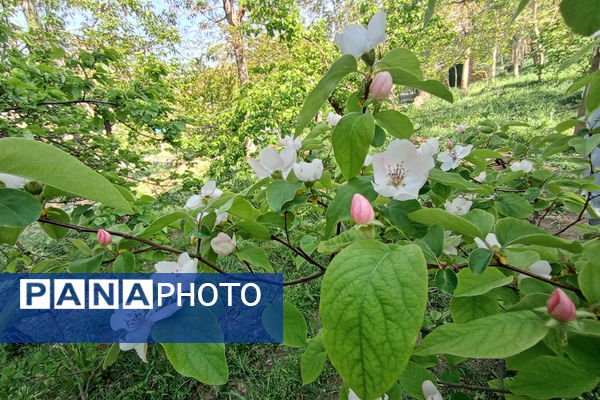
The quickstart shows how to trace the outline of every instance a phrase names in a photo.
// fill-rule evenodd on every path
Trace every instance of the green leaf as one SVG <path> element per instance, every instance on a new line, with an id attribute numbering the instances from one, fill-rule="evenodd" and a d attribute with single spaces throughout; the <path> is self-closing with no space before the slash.
<path id="1" fill-rule="evenodd" d="M 0 191 L 0 226 L 7 227 L 25 227 L 39 219 L 42 210 L 39 201 L 29 193 L 19 190 L 2 188 Z"/>
<path id="2" fill-rule="evenodd" d="M 438 0 L 428 0 L 428 4 L 424 17 L 423 29 L 425 29 L 428 25 L 431 19 L 434 14 L 437 1 Z"/>
<path id="3" fill-rule="evenodd" d="M 356 60 L 352 55 L 344 55 L 333 63 L 326 74 L 306 98 L 304 104 L 300 113 L 298 122 L 295 133 L 297 137 L 303 130 L 313 119 L 320 109 L 323 104 L 331 94 L 340 81 L 348 74 L 355 71 L 357 67 Z"/>
<path id="4" fill-rule="evenodd" d="M 324 346 L 321 331 L 314 338 L 310 339 L 301 359 L 301 374 L 303 385 L 306 385 L 314 381 L 319 376 L 325 365 L 327 358 L 327 354 Z"/>
<path id="5" fill-rule="evenodd" d="M 283 303 L 283 344 L 293 347 L 302 347 L 306 346 L 307 336 L 307 328 L 306 321 L 300 311 L 292 304 L 285 301 Z"/>
<path id="6" fill-rule="evenodd" d="M 600 2 L 597 0 L 563 0 L 560 5 L 560 11 L 562 14 L 565 22 L 575 33 L 586 36 L 590 36 L 600 29 Z"/>
<path id="7" fill-rule="evenodd" d="M 409 50 L 401 48 L 396 48 L 386 53 L 380 63 L 381 69 L 389 71 L 396 82 L 411 80 L 422 80 L 423 78 L 422 72 L 420 68 L 420 63 L 417 57 Z"/>
<path id="8" fill-rule="evenodd" d="M 435 281 L 436 285 L 443 293 L 452 294 L 457 286 L 458 280 L 456 274 L 449 268 L 445 268 L 443 269 L 438 269 L 435 276 Z"/>
<path id="9" fill-rule="evenodd" d="M 377 124 L 387 131 L 388 134 L 400 139 L 409 139 L 414 132 L 413 126 L 409 118 L 405 115 L 393 109 L 389 109 L 375 114 L 374 117 Z"/>
<path id="10" fill-rule="evenodd" d="M 203 383 L 210 385 L 220 385 L 225 384 L 228 380 L 229 375 L 227 363 L 225 356 L 225 347 L 224 343 L 161 343 L 169 360 L 177 372 L 184 376 L 192 377 Z"/>
<path id="11" fill-rule="evenodd" d="M 268 185 L 266 191 L 266 197 L 269 205 L 275 212 L 280 212 L 283 205 L 287 202 L 292 200 L 296 196 L 296 192 L 302 187 L 302 181 L 291 182 L 280 180 L 276 180 Z"/>
<path id="12" fill-rule="evenodd" d="M 144 238 L 148 238 L 156 233 L 161 231 L 164 227 L 168 226 L 181 219 L 188 219 L 195 222 L 187 213 L 181 211 L 175 212 L 162 216 L 153 222 L 141 232 L 138 236 Z"/>
<path id="13" fill-rule="evenodd" d="M 216 213 L 217 214 L 221 214 L 222 212 L 226 212 L 237 217 L 247 220 L 254 220 L 260 213 L 257 209 L 253 207 L 250 203 L 241 196 L 238 195 L 233 197 L 220 207 Z"/>
<path id="14" fill-rule="evenodd" d="M 433 225 L 430 229 L 427 234 L 423 237 L 422 242 L 426 244 L 428 248 L 432 251 L 435 256 L 438 257 L 441 255 L 444 248 L 444 243 L 445 239 L 444 230 L 441 226 L 437 225 Z"/>
<path id="15" fill-rule="evenodd" d="M 234 226 L 239 229 L 240 236 L 247 239 L 268 240 L 271 238 L 269 230 L 263 225 L 257 222 L 251 221 L 238 221 Z"/>
<path id="16" fill-rule="evenodd" d="M 4 227 L 0 226 L 0 243 L 4 243 L 13 246 L 16 242 L 19 236 L 26 227 Z"/>
<path id="17" fill-rule="evenodd" d="M 355 193 L 359 193 L 365 196 L 370 201 L 374 201 L 378 195 L 373 188 L 371 176 L 362 176 L 357 178 L 351 178 L 348 182 L 338 189 L 335 197 L 330 203 L 327 209 L 326 216 L 327 223 L 326 228 L 325 237 L 329 237 L 333 232 L 334 227 L 339 221 L 351 219 L 351 215 L 350 210 L 353 197 Z"/>
<path id="18" fill-rule="evenodd" d="M 324 344 L 331 361 L 344 380 L 360 398 L 374 398 L 380 396 L 394 384 L 405 369 L 424 317 L 427 295 L 427 272 L 425 260 L 420 249 L 414 245 L 390 247 L 373 240 L 364 240 L 351 245 L 339 253 L 331 262 L 324 277 L 321 290 L 320 312 L 322 319 Z"/>
<path id="19" fill-rule="evenodd" d="M 102 368 L 105 369 L 109 367 L 115 363 L 117 359 L 120 352 L 120 350 L 119 343 L 114 343 L 110 346 L 109 350 L 106 355 L 103 362 Z"/>
<path id="20" fill-rule="evenodd" d="M 461 189 L 466 191 L 475 193 L 480 194 L 484 196 L 488 196 L 493 192 L 493 188 L 471 182 L 463 178 L 460 174 L 456 173 L 445 172 L 438 169 L 432 169 L 429 173 L 429 180 L 441 183 L 445 185 Z"/>
<path id="21" fill-rule="evenodd" d="M 478 275 L 473 272 L 469 269 L 463 268 L 458 274 L 458 284 L 456 289 L 454 292 L 454 296 L 459 297 L 466 297 L 484 294 L 495 288 L 503 286 L 513 281 L 513 277 L 505 275 L 497 269 L 493 268 L 488 268 L 482 273 Z"/>
<path id="22" fill-rule="evenodd" d="M 589 84 L 587 94 L 585 100 L 585 105 L 587 112 L 591 113 L 600 107 L 600 74 L 595 74 Z M 600 14 L 600 1 L 597 1 L 598 7 L 598 11 Z M 597 21 L 600 29 L 600 15 Z"/>
<path id="23" fill-rule="evenodd" d="M 528 200 L 515 194 L 503 194 L 497 197 L 496 206 L 500 214 L 509 217 L 514 217 L 523 219 L 529 216 L 533 213 L 532 207 Z"/>
<path id="24" fill-rule="evenodd" d="M 493 215 L 487 212 L 480 209 L 473 209 L 466 214 L 461 216 L 472 223 L 479 228 L 483 235 L 487 235 L 491 230 L 495 223 L 495 219 Z"/>
<path id="25" fill-rule="evenodd" d="M 136 262 L 134 253 L 128 251 L 124 251 L 116 258 L 113 264 L 113 272 L 118 273 L 131 273 L 134 271 Z"/>
<path id="26" fill-rule="evenodd" d="M 342 249 L 355 242 L 361 240 L 365 238 L 363 233 L 356 229 L 351 229 L 343 232 L 338 235 L 331 238 L 325 241 L 319 242 L 317 249 L 319 253 L 326 254 L 332 254 L 338 252 Z"/>
<path id="27" fill-rule="evenodd" d="M 419 400 L 425 400 L 422 389 L 422 383 L 427 380 L 435 383 L 437 380 L 434 375 L 422 366 L 412 361 L 409 361 L 405 370 L 400 377 L 399 382 L 402 387 L 411 398 L 415 398 Z"/>
<path id="28" fill-rule="evenodd" d="M 450 309 L 453 322 L 458 323 L 465 323 L 499 313 L 501 310 L 495 295 L 488 293 L 483 295 L 468 297 L 452 297 L 450 304 Z"/>
<path id="29" fill-rule="evenodd" d="M 364 161 L 368 153 L 369 148 L 374 136 L 375 126 L 373 116 L 369 113 L 350 113 L 343 117 L 334 128 L 332 135 L 332 142 L 336 160 L 345 178 L 349 179 L 355 176 L 363 167 Z"/>
<path id="30" fill-rule="evenodd" d="M 575 240 L 568 240 L 556 237 L 546 233 L 542 234 L 535 234 L 523 236 L 513 240 L 507 243 L 507 245 L 520 244 L 537 245 L 564 249 L 574 253 L 579 253 L 583 250 L 581 243 Z"/>
<path id="31" fill-rule="evenodd" d="M 590 304 L 600 303 L 600 265 L 596 262 L 588 262 L 583 266 L 578 275 L 578 280 L 580 288 L 585 297 Z"/>
<path id="32" fill-rule="evenodd" d="M 20 138 L 5 138 L 0 140 L 0 172 L 22 176 L 54 187 L 79 196 L 102 203 L 107 206 L 127 212 L 133 212 L 129 204 L 112 184 L 99 174 L 83 164 L 76 158 L 50 145 L 37 141 Z"/>
<path id="33" fill-rule="evenodd" d="M 518 16 L 526 7 L 531 1 L 532 0 L 520 0 L 520 1 L 511 19 L 510 24 L 511 24 L 515 21 Z"/>
<path id="34" fill-rule="evenodd" d="M 427 225 L 422 224 L 412 221 L 408 216 L 411 212 L 423 209 L 418 200 L 409 200 L 403 201 L 391 200 L 382 211 L 382 215 L 389 220 L 391 224 L 402 230 L 407 237 L 414 237 L 419 238 L 424 236 L 428 230 Z"/>
<path id="35" fill-rule="evenodd" d="M 447 354 L 464 357 L 475 358 L 507 358 L 531 347 L 543 339 L 547 332 L 545 325 L 546 320 L 539 318 L 533 311 L 518 311 L 498 314 L 459 324 L 453 323 L 438 327 L 432 333 L 425 337 L 420 346 L 416 349 L 415 353 L 422 356 L 440 354 Z"/>
<path id="36" fill-rule="evenodd" d="M 563 398 L 576 398 L 583 393 L 593 390 L 596 386 L 598 382 L 598 374 L 593 371 L 582 368 L 580 368 L 571 361 L 562 357 L 544 355 L 536 358 L 529 362 L 519 370 L 515 378 L 506 382 L 506 387 L 516 395 L 529 396 L 538 399 Z"/>
<path id="37" fill-rule="evenodd" d="M 379 125 L 375 125 L 375 127 L 374 136 L 370 146 L 376 147 L 380 147 L 384 145 L 386 140 L 386 132 Z"/>
<path id="38" fill-rule="evenodd" d="M 484 237 L 483 233 L 479 229 L 479 228 L 464 218 L 445 211 L 445 210 L 433 208 L 425 208 L 411 213 L 407 216 L 412 220 L 430 226 L 439 225 L 448 230 L 471 237 Z"/>
<path id="39" fill-rule="evenodd" d="M 470 253 L 468 260 L 468 265 L 471 271 L 477 275 L 481 274 L 485 271 L 491 260 L 493 253 L 486 248 L 477 248 Z"/>
<path id="40" fill-rule="evenodd" d="M 545 230 L 537 227 L 524 220 L 511 217 L 507 217 L 499 220 L 496 222 L 495 233 L 500 244 L 504 246 L 510 242 L 526 235 L 547 234 Z"/>
<path id="41" fill-rule="evenodd" d="M 97 272 L 100 268 L 102 264 L 103 258 L 103 254 L 100 254 L 90 258 L 77 260 L 70 263 L 66 268 L 72 273 L 92 273 Z"/>
<path id="42" fill-rule="evenodd" d="M 68 234 L 68 228 L 63 227 L 46 223 L 39 223 L 40 226 L 49 237 L 56 240 L 62 238 Z M 70 223 L 70 218 L 68 214 L 61 209 L 50 207 L 45 210 L 46 217 L 52 220 L 65 223 Z"/>
<path id="43" fill-rule="evenodd" d="M 86 243 L 86 242 L 81 239 L 73 238 L 66 239 L 71 242 L 75 247 L 85 255 L 90 256 L 92 255 L 92 251 Z"/>
<path id="44" fill-rule="evenodd" d="M 261 268 L 270 273 L 274 273 L 274 270 L 268 259 L 268 257 L 266 253 L 263 249 L 252 244 L 249 244 L 239 250 L 236 254 L 238 259 L 247 261 L 252 265 Z"/>

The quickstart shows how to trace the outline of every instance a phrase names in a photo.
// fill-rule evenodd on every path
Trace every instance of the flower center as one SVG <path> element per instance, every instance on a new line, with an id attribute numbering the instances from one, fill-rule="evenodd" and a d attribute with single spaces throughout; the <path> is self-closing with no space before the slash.
<path id="1" fill-rule="evenodd" d="M 403 163 L 402 162 L 398 164 L 392 169 L 391 165 L 387 167 L 389 171 L 388 174 L 390 184 L 395 187 L 400 187 L 398 186 L 402 185 L 404 179 L 406 175 L 406 171 L 403 167 Z"/>
<path id="2" fill-rule="evenodd" d="M 451 150 L 449 153 L 449 155 L 452 159 L 456 161 L 457 159 L 457 155 L 455 150 Z"/>
<path id="3" fill-rule="evenodd" d="M 130 329 L 134 329 L 140 326 L 143 322 L 145 318 L 145 314 L 143 311 L 139 310 L 133 310 L 127 314 L 127 318 L 126 323 L 128 328 Z"/>

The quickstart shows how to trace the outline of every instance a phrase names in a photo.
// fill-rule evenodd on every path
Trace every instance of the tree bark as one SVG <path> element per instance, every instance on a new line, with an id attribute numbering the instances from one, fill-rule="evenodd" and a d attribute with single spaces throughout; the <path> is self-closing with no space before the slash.
<path id="1" fill-rule="evenodd" d="M 468 86 L 469 81 L 470 69 L 470 54 L 471 50 L 469 47 L 466 52 L 466 55 L 464 60 L 462 73 L 461 80 L 461 90 L 466 90 Z"/>
<path id="2" fill-rule="evenodd" d="M 490 74 L 491 75 L 491 79 L 494 80 L 496 77 L 497 56 L 498 52 L 498 45 L 496 42 L 492 50 L 492 62 Z"/>
<path id="3" fill-rule="evenodd" d="M 230 41 L 237 68 L 238 78 L 240 85 L 242 85 L 249 80 L 249 76 L 246 58 L 245 45 L 242 34 L 238 28 L 242 24 L 242 20 L 247 9 L 243 6 L 236 10 L 234 0 L 223 0 L 223 7 L 226 19 L 231 28 L 230 31 Z"/>
<path id="4" fill-rule="evenodd" d="M 519 69 L 520 65 L 519 66 L 520 60 L 520 42 L 521 40 L 519 36 L 517 36 L 514 43 L 513 48 L 512 56 L 513 60 L 513 74 L 515 77 L 519 77 L 520 73 Z"/>
<path id="5" fill-rule="evenodd" d="M 37 9 L 37 6 L 35 0 L 22 0 L 22 6 L 26 21 L 28 26 L 30 30 L 37 30 L 41 28 L 41 23 Z"/>
<path id="6" fill-rule="evenodd" d="M 600 46 L 596 46 L 592 57 L 590 69 L 589 74 L 596 72 L 600 67 Z M 588 93 L 589 85 L 585 86 L 582 96 L 582 101 L 578 110 L 577 118 L 585 116 L 586 112 L 585 99 Z M 574 134 L 585 127 L 585 123 L 579 123 L 574 129 Z"/>

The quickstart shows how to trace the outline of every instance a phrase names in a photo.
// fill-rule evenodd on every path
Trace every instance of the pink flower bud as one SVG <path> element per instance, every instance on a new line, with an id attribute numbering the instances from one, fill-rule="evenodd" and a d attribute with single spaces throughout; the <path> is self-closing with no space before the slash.
<path id="1" fill-rule="evenodd" d="M 572 320 L 576 318 L 576 309 L 574 304 L 570 297 L 562 290 L 557 288 L 553 292 L 548 299 L 547 304 L 547 309 L 550 315 L 556 319 L 562 322 L 566 322 Z"/>
<path id="2" fill-rule="evenodd" d="M 374 220 L 374 211 L 367 198 L 357 192 L 356 194 L 354 194 L 351 206 L 351 215 L 354 220 L 357 224 L 367 224 Z"/>
<path id="3" fill-rule="evenodd" d="M 384 71 L 376 74 L 373 80 L 371 85 L 370 92 L 373 98 L 378 99 L 383 99 L 388 97 L 393 87 L 393 81 L 392 76 L 388 71 Z"/>
<path id="4" fill-rule="evenodd" d="M 446 145 L 449 150 L 452 146 L 452 142 L 449 140 L 447 140 Z"/>
<path id="5" fill-rule="evenodd" d="M 97 239 L 99 244 L 103 246 L 106 246 L 112 243 L 112 237 L 107 231 L 103 229 L 99 229 L 97 235 Z"/>

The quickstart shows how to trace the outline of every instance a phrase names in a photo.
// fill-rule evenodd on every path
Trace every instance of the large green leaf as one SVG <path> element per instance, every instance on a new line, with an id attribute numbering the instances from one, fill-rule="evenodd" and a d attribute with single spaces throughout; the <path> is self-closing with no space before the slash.
<path id="1" fill-rule="evenodd" d="M 416 349 L 415 353 L 422 356 L 440 354 L 447 354 L 464 357 L 481 358 L 506 358 L 524 351 L 538 342 L 547 334 L 546 321 L 531 311 L 519 311 L 498 314 L 460 324 L 452 323 L 438 327 L 432 333 L 425 337 L 420 346 Z"/>
<path id="2" fill-rule="evenodd" d="M 500 307 L 495 295 L 488 293 L 483 295 L 468 297 L 452 297 L 450 304 L 450 309 L 453 321 L 456 323 L 465 323 L 501 312 Z"/>
<path id="3" fill-rule="evenodd" d="M 268 259 L 266 252 L 261 248 L 252 244 L 248 244 L 239 250 L 236 254 L 240 260 L 244 260 L 248 262 L 254 266 L 261 268 L 273 274 L 274 270 Z"/>
<path id="4" fill-rule="evenodd" d="M 463 178 L 460 174 L 442 171 L 438 169 L 432 169 L 429 173 L 429 179 L 434 182 L 438 182 L 443 184 L 449 186 L 480 194 L 485 196 L 489 195 L 493 192 L 493 188 L 489 186 L 482 185 L 471 182 Z"/>
<path id="5" fill-rule="evenodd" d="M 564 398 L 576 398 L 583 393 L 593 390 L 596 386 L 598 382 L 598 375 L 597 371 L 580 368 L 571 361 L 565 358 L 547 355 L 543 355 L 532 360 L 519 369 L 517 376 L 513 379 L 506 382 L 506 387 L 517 395 L 527 396 L 537 399 Z"/>
<path id="6" fill-rule="evenodd" d="M 26 227 L 4 227 L 0 226 L 0 243 L 4 243 L 13 246 L 16 242 L 19 236 Z"/>
<path id="7" fill-rule="evenodd" d="M 314 338 L 310 339 L 301 359 L 301 374 L 303 385 L 306 385 L 314 381 L 319 376 L 325 365 L 327 358 L 327 354 L 323 342 L 322 334 L 320 331 Z"/>
<path id="8" fill-rule="evenodd" d="M 533 211 L 531 204 L 526 199 L 515 194 L 506 193 L 508 194 L 503 194 L 497 197 L 496 206 L 500 214 L 509 217 L 514 217 L 523 219 L 531 215 Z"/>
<path id="9" fill-rule="evenodd" d="M 342 232 L 338 235 L 326 240 L 319 243 L 317 249 L 319 253 L 326 254 L 332 254 L 340 251 L 340 250 L 357 241 L 364 239 L 364 234 L 360 230 L 356 229 L 350 229 Z"/>
<path id="10" fill-rule="evenodd" d="M 476 274 L 480 274 L 486 269 L 490 262 L 493 254 L 489 249 L 485 248 L 477 248 L 472 251 L 469 255 L 468 260 L 468 265 L 472 272 Z"/>
<path id="11" fill-rule="evenodd" d="M 560 10 L 567 25 L 576 33 L 586 36 L 590 36 L 600 29 L 600 1 L 596 0 L 563 0 L 560 5 Z"/>
<path id="12" fill-rule="evenodd" d="M 596 303 L 600 303 L 600 264 L 598 264 L 596 259 L 596 262 L 589 262 L 585 264 L 578 275 L 578 280 L 580 288 L 587 300 L 592 304 Z"/>
<path id="13" fill-rule="evenodd" d="M 134 271 L 136 262 L 135 256 L 132 252 L 128 251 L 124 251 L 116 258 L 113 264 L 113 272 L 118 273 L 131 273 Z"/>
<path id="14" fill-rule="evenodd" d="M 458 284 L 454 294 L 457 297 L 466 297 L 484 294 L 495 288 L 503 286 L 513 281 L 513 277 L 505 275 L 497 269 L 493 268 L 487 268 L 482 274 L 476 274 L 469 269 L 463 268 L 458 274 Z"/>
<path id="15" fill-rule="evenodd" d="M 349 179 L 355 176 L 363 167 L 364 161 L 368 153 L 369 148 L 374 136 L 375 126 L 373 116 L 369 113 L 361 113 L 357 112 L 348 114 L 341 119 L 335 127 L 332 136 L 332 142 L 336 160 L 345 178 Z"/>
<path id="16" fill-rule="evenodd" d="M 0 226 L 7 227 L 25 227 L 34 222 L 40 217 L 42 209 L 39 201 L 29 193 L 19 190 L 2 188 L 0 191 Z"/>
<path id="17" fill-rule="evenodd" d="M 478 227 L 464 218 L 453 214 L 441 209 L 431 208 L 424 208 L 413 212 L 408 215 L 411 220 L 430 226 L 439 225 L 448 230 L 471 237 L 485 237 Z"/>
<path id="18" fill-rule="evenodd" d="M 377 124 L 383 128 L 389 134 L 400 139 L 409 139 L 414 132 L 414 128 L 409 118 L 405 115 L 393 109 L 389 109 L 375 114 L 374 117 Z"/>
<path id="19" fill-rule="evenodd" d="M 362 176 L 360 177 L 351 179 L 339 189 L 338 189 L 335 197 L 330 203 L 327 209 L 326 215 L 327 225 L 326 223 L 325 237 L 331 236 L 334 228 L 337 223 L 343 220 L 348 220 L 352 217 L 350 212 L 352 200 L 355 193 L 359 193 L 365 196 L 370 202 L 376 199 L 378 195 L 373 188 L 371 176 Z"/>
<path id="20" fill-rule="evenodd" d="M 423 320 L 427 296 L 427 272 L 425 260 L 419 248 L 414 245 L 390 247 L 373 240 L 364 240 L 347 247 L 332 260 L 324 277 L 321 290 L 320 312 L 322 319 L 324 344 L 331 361 L 344 380 L 360 398 L 375 398 L 384 394 L 399 378 L 406 366 Z"/>
<path id="21" fill-rule="evenodd" d="M 303 130 L 311 121 L 318 112 L 323 104 L 331 94 L 340 81 L 348 74 L 355 71 L 357 67 L 356 60 L 352 55 L 344 55 L 333 63 L 327 73 L 306 98 L 304 104 L 300 113 L 298 123 L 296 129 L 296 136 L 300 134 Z"/>
<path id="22" fill-rule="evenodd" d="M 221 385 L 226 383 L 229 377 L 227 362 L 225 356 L 225 345 L 222 343 L 161 343 L 169 360 L 177 372 L 184 376 L 192 377 L 203 383 L 210 385 Z"/>
<path id="23" fill-rule="evenodd" d="M 402 230 L 407 237 L 418 238 L 423 237 L 427 232 L 427 225 L 421 224 L 413 221 L 407 216 L 413 212 L 422 209 L 422 207 L 418 200 L 409 200 L 403 201 L 391 200 L 382 211 L 382 215 L 390 221 L 393 225 Z"/>
<path id="24" fill-rule="evenodd" d="M 266 195 L 267 201 L 270 207 L 276 212 L 280 212 L 283 205 L 287 202 L 293 199 L 296 195 L 297 190 L 302 187 L 302 182 L 298 181 L 294 182 L 290 182 L 282 180 L 276 180 L 268 185 L 266 191 Z"/>
<path id="25" fill-rule="evenodd" d="M 19 138 L 5 138 L 0 140 L 0 172 L 17 175 L 44 183 L 73 194 L 102 203 L 107 206 L 127 212 L 132 212 L 130 205 L 116 188 L 102 176 L 82 163 L 76 158 L 50 145 L 36 141 Z"/>
<path id="26" fill-rule="evenodd" d="M 547 234 L 546 231 L 528 222 L 517 218 L 510 217 L 497 220 L 495 228 L 495 233 L 500 244 L 504 246 L 510 242 L 522 236 L 540 234 Z"/>
<path id="27" fill-rule="evenodd" d="M 103 254 L 100 254 L 93 257 L 72 261 L 67 267 L 68 271 L 72 273 L 92 273 L 97 272 L 100 268 L 102 264 L 103 258 Z"/>
<path id="28" fill-rule="evenodd" d="M 535 234 L 522 236 L 507 243 L 506 245 L 519 244 L 537 245 L 555 248 L 561 248 L 569 251 L 575 253 L 579 253 L 583 250 L 581 243 L 575 240 L 568 240 L 556 237 L 546 233 L 543 234 Z"/>
<path id="29" fill-rule="evenodd" d="M 227 212 L 230 214 L 246 220 L 254 220 L 260 213 L 257 209 L 252 206 L 248 201 L 241 196 L 237 195 L 228 200 L 220 207 L 216 213 L 219 214 L 223 212 Z"/>

